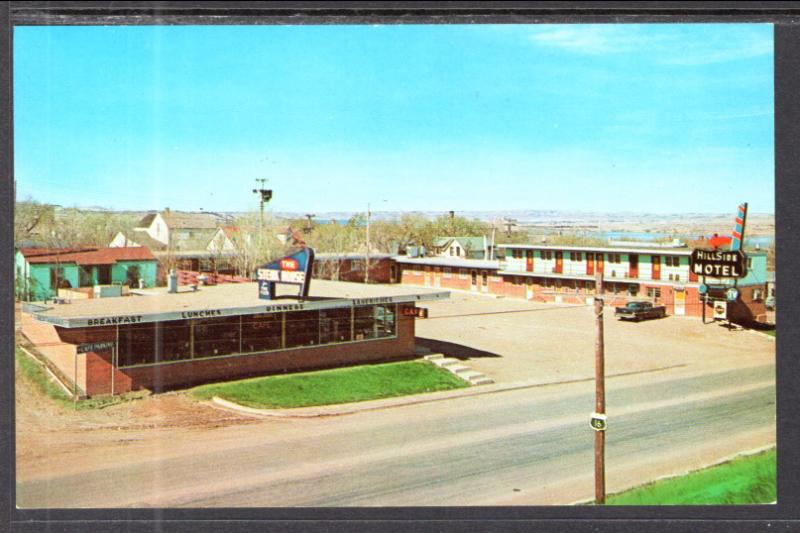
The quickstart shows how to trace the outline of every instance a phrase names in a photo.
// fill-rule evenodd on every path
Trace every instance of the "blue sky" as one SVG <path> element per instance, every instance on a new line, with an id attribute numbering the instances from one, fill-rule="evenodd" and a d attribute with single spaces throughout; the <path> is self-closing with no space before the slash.
<path id="1" fill-rule="evenodd" d="M 774 212 L 773 29 L 767 24 L 578 25 L 19 27 L 14 29 L 15 169 L 19 197 L 71 206 L 104 206 L 117 209 L 249 210 L 257 208 L 254 178 L 267 178 L 275 193 L 271 208 L 277 211 L 364 211 L 369 201 L 379 210 L 477 210 L 538 209 L 651 212 L 733 212 L 737 203 L 748 200 L 752 212 Z"/>

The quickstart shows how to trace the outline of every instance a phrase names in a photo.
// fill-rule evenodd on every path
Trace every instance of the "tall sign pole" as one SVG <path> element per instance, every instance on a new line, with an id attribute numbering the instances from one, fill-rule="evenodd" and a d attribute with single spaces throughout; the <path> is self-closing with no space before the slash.
<path id="1" fill-rule="evenodd" d="M 596 287 L 594 301 L 594 308 L 596 320 L 595 355 L 595 374 L 596 392 L 595 411 L 592 416 L 592 427 L 595 431 L 595 504 L 605 504 L 605 440 L 606 418 L 605 411 L 604 356 L 603 291 L 603 271 L 598 268 L 595 279 Z"/>

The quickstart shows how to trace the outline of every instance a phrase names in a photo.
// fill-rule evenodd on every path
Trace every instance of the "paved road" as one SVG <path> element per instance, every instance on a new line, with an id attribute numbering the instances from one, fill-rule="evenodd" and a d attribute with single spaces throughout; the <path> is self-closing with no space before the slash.
<path id="1" fill-rule="evenodd" d="M 593 496 L 593 433 L 587 421 L 594 404 L 592 383 L 526 389 L 316 420 L 273 421 L 199 434 L 195 443 L 160 442 L 160 450 L 189 446 L 191 453 L 144 455 L 133 459 L 121 449 L 121 466 L 62 477 L 24 481 L 17 486 L 19 507 L 185 506 L 353 506 L 563 504 Z M 644 384 L 644 377 L 619 378 L 608 382 L 609 431 L 607 437 L 608 491 L 612 491 L 711 462 L 738 451 L 775 443 L 774 366 L 768 365 L 714 374 Z"/>

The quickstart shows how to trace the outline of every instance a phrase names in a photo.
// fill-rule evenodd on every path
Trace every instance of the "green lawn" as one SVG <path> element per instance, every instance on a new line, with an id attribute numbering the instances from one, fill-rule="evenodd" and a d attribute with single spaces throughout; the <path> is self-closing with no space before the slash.
<path id="1" fill-rule="evenodd" d="M 344 368 L 312 372 L 263 377 L 219 384 L 204 385 L 193 389 L 191 393 L 196 399 L 209 399 L 215 396 L 246 406 L 258 408 L 288 408 L 314 406 L 354 402 L 466 387 L 467 383 L 449 372 L 427 362 L 411 361 Z"/>
<path id="2" fill-rule="evenodd" d="M 776 330 L 774 329 L 771 329 L 762 331 L 768 335 L 775 337 L 776 335 Z"/>
<path id="3" fill-rule="evenodd" d="M 66 407 L 81 409 L 88 409 L 101 408 L 127 401 L 134 398 L 137 394 L 130 394 L 83 399 L 75 403 L 71 394 L 67 394 L 64 389 L 54 382 L 41 365 L 16 346 L 15 355 L 18 372 L 45 396 Z"/>
<path id="4" fill-rule="evenodd" d="M 607 497 L 607 505 L 705 505 L 770 503 L 777 500 L 776 473 L 776 449 L 769 450 L 755 455 L 739 458 L 719 465 L 689 473 L 684 476 L 662 480 Z"/>

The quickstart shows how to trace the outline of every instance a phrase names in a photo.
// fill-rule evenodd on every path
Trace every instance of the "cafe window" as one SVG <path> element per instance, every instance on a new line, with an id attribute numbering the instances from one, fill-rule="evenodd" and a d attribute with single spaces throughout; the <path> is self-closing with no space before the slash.
<path id="1" fill-rule="evenodd" d="M 320 344 L 343 342 L 351 341 L 351 309 L 347 308 L 341 309 L 333 309 L 320 311 Z"/>
<path id="2" fill-rule="evenodd" d="M 297 347 L 318 345 L 320 337 L 319 315 L 319 311 L 299 311 L 287 313 L 286 318 L 286 348 L 293 348 Z"/>
<path id="3" fill-rule="evenodd" d="M 392 336 L 396 334 L 395 306 L 382 306 L 362 306 L 354 308 L 354 340 L 365 340 Z"/>
<path id="4" fill-rule="evenodd" d="M 207 357 L 232 354 L 239 352 L 239 317 L 223 317 L 221 318 L 199 319 L 194 320 L 194 357 Z"/>
<path id="5" fill-rule="evenodd" d="M 118 339 L 119 361 L 119 366 L 129 366 L 191 359 L 191 338 L 189 321 L 167 321 L 163 322 L 139 324 L 120 326 Z"/>
<path id="6" fill-rule="evenodd" d="M 242 353 L 255 352 L 281 349 L 282 314 L 278 313 L 270 313 L 266 314 L 244 315 L 241 317 L 242 345 Z"/>
<path id="7" fill-rule="evenodd" d="M 648 287 L 647 292 L 647 296 L 655 302 L 659 302 L 661 297 L 661 288 L 657 287 Z"/>

